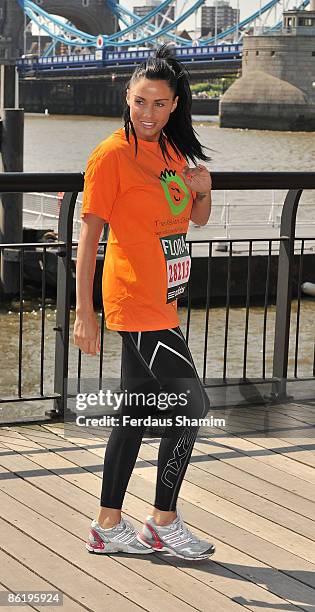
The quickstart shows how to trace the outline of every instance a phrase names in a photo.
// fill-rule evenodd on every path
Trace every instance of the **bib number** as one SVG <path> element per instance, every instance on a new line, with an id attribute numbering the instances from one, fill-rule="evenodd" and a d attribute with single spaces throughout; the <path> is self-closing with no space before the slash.
<path id="1" fill-rule="evenodd" d="M 185 238 L 185 234 L 177 234 L 168 236 L 160 238 L 160 239 L 166 264 L 167 276 L 167 295 L 166 302 L 169 303 L 175 300 L 185 292 L 189 280 L 191 265 L 191 260 Z"/>

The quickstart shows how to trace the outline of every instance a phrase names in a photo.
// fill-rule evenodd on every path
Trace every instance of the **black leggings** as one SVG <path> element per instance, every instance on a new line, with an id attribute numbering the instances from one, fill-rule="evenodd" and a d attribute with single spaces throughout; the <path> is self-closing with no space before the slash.
<path id="1" fill-rule="evenodd" d="M 180 423 L 175 426 L 166 427 L 159 448 L 156 490 L 154 507 L 164 511 L 175 511 L 178 494 L 188 465 L 199 427 L 188 421 L 205 417 L 210 407 L 209 399 L 201 383 L 188 347 L 180 327 L 170 329 L 139 332 L 119 332 L 122 337 L 122 388 L 130 392 L 136 391 L 177 393 L 177 397 L 186 397 L 186 405 L 174 405 L 174 395 L 172 399 L 172 416 L 180 414 Z M 135 464 L 143 436 L 146 429 L 145 425 L 132 426 L 127 424 L 123 427 L 113 427 L 105 452 L 103 478 L 100 505 L 107 507 L 121 509 L 124 497 L 133 468 Z M 123 404 L 121 415 L 139 416 L 163 419 L 170 412 L 145 405 L 132 407 Z"/>

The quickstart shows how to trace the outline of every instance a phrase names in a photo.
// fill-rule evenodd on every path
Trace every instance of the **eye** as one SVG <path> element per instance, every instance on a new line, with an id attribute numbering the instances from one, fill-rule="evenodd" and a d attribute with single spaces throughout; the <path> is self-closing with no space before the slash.
<path id="1" fill-rule="evenodd" d="M 139 104 L 143 103 L 142 102 L 142 100 L 136 100 L 135 102 Z"/>

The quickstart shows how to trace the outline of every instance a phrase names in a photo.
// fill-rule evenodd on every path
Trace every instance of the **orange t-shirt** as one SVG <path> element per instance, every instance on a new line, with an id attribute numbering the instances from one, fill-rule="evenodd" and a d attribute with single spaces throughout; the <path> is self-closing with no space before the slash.
<path id="1" fill-rule="evenodd" d="M 86 213 L 93 213 L 111 224 L 103 272 L 102 290 L 106 324 L 110 330 L 143 331 L 164 329 L 179 326 L 176 298 L 184 292 L 190 274 L 190 259 L 185 239 L 190 217 L 193 199 L 196 194 L 187 187 L 181 174 L 182 169 L 187 163 L 184 157 L 179 158 L 169 143 L 168 149 L 174 161 L 164 159 L 159 143 L 138 139 L 138 152 L 135 158 L 134 136 L 130 133 L 130 144 L 126 138 L 124 128 L 120 128 L 98 145 L 89 158 L 86 170 L 81 217 Z"/>

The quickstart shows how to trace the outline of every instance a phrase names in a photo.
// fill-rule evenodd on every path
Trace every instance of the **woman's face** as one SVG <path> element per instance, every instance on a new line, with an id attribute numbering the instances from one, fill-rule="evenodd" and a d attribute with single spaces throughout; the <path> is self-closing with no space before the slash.
<path id="1" fill-rule="evenodd" d="M 130 117 L 134 127 L 136 134 L 139 139 L 151 141 L 158 141 L 162 128 L 167 124 L 170 114 L 177 107 L 178 95 L 173 100 L 173 93 L 166 81 L 162 80 L 149 80 L 144 77 L 135 81 L 127 91 L 126 99 L 130 109 Z"/>

